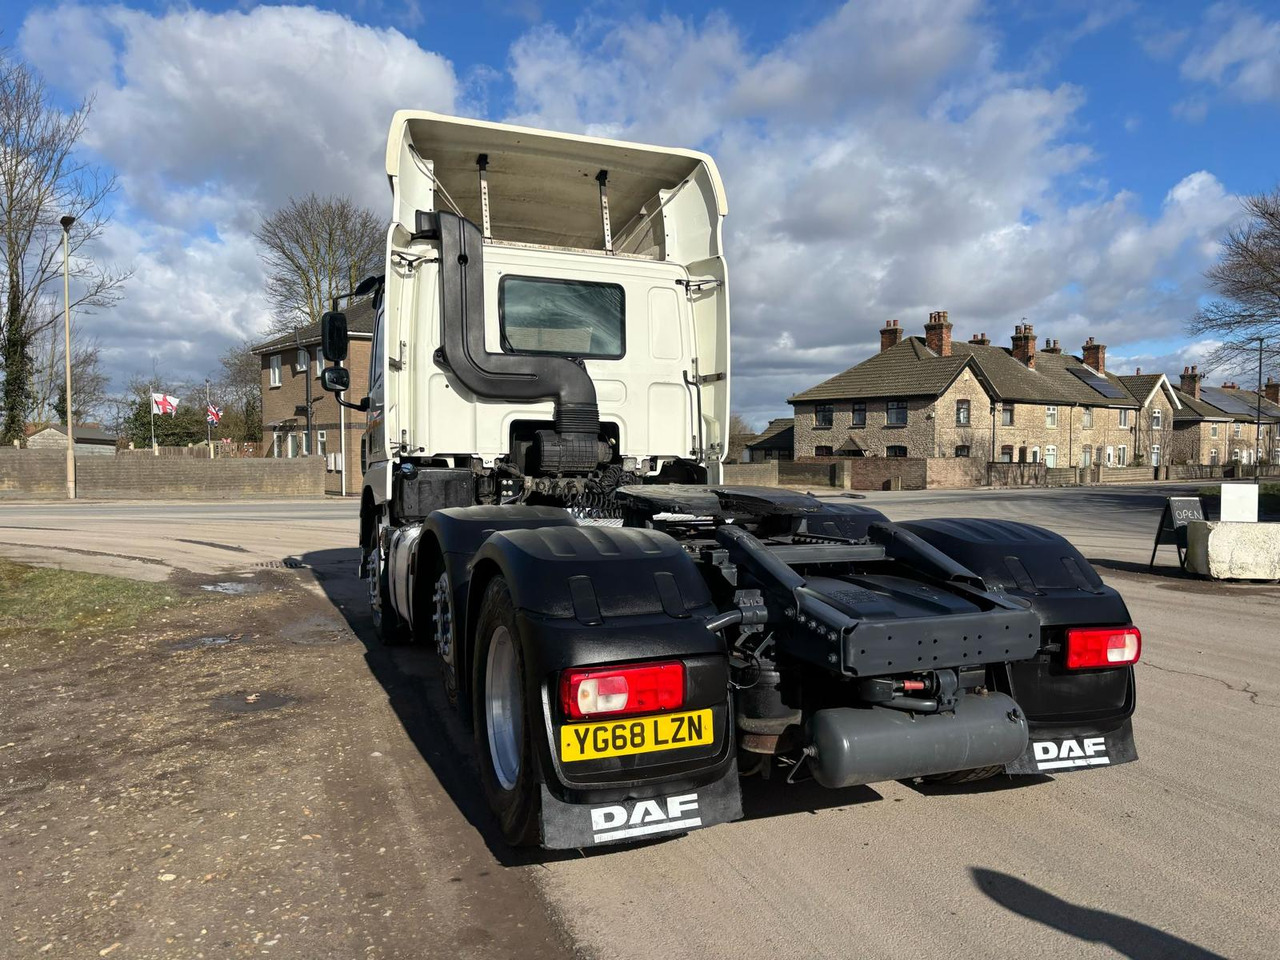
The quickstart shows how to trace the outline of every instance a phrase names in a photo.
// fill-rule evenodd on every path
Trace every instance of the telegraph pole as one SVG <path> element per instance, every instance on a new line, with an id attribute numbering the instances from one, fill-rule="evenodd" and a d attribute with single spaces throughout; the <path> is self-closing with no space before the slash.
<path id="1" fill-rule="evenodd" d="M 209 458 L 213 460 L 214 456 L 212 441 L 212 421 L 210 417 L 210 382 L 207 377 L 205 381 L 206 387 L 206 425 L 207 443 L 209 450 Z"/>
<path id="2" fill-rule="evenodd" d="M 69 231 L 76 218 L 71 215 L 65 215 L 59 220 L 63 230 L 64 322 L 65 413 L 67 434 L 66 465 L 66 484 L 68 499 L 76 499 L 76 488 L 72 394 L 71 363 L 72 350 L 69 320 Z"/>

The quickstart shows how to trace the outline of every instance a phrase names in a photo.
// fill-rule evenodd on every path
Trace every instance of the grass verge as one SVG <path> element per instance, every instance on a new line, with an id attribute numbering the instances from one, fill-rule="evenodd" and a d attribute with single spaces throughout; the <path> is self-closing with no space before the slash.
<path id="1" fill-rule="evenodd" d="M 1259 519 L 1280 517 L 1280 482 L 1264 480 L 1259 491 Z M 1216 508 L 1220 497 L 1220 484 L 1214 484 L 1200 487 L 1197 493 Z"/>
<path id="2" fill-rule="evenodd" d="M 102 575 L 30 566 L 0 559 L 0 639 L 35 633 L 64 635 L 69 633 L 121 629 L 133 626 L 149 614 L 164 608 L 193 605 L 200 600 L 178 591 L 170 584 L 142 582 Z"/>

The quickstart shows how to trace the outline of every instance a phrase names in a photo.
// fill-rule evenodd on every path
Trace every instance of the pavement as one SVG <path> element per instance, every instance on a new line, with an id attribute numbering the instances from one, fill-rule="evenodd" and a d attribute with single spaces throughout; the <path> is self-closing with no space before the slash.
<path id="1" fill-rule="evenodd" d="M 468 867 L 453 874 L 469 896 L 468 930 L 486 928 L 486 909 L 544 919 L 563 939 L 543 929 L 529 943 L 529 956 L 576 955 L 593 958 L 795 958 L 897 957 L 939 952 L 966 957 L 1275 957 L 1280 939 L 1280 821 L 1272 787 L 1280 777 L 1277 712 L 1280 707 L 1280 664 L 1276 656 L 1280 586 L 1207 583 L 1180 575 L 1170 546 L 1153 573 L 1145 569 L 1164 498 L 1189 488 L 1168 485 L 872 494 L 864 501 L 899 519 L 933 516 L 1003 517 L 1037 523 L 1067 535 L 1124 596 L 1144 638 L 1134 729 L 1140 761 L 1107 770 L 958 787 L 917 787 L 897 782 L 837 791 L 745 781 L 745 820 L 668 840 L 582 856 L 514 857 L 495 840 L 466 759 L 467 734 L 441 703 L 432 660 L 423 650 L 375 653 L 353 572 L 354 504 L 333 501 L 279 504 L 0 504 L 0 554 L 152 578 L 278 568 L 310 585 L 362 641 L 332 665 L 330 697 L 381 731 L 387 763 L 359 770 L 372 790 L 393 789 L 395 830 L 406 838 L 393 855 L 355 862 L 353 883 L 394 885 L 397 877 L 423 877 L 435 837 Z M 433 956 L 430 943 L 399 941 L 384 923 L 379 948 L 387 956 Z M 421 911 L 442 909 L 430 887 L 418 893 Z M 371 673 L 387 695 L 369 696 Z M 341 767 L 312 775 L 351 778 Z"/>

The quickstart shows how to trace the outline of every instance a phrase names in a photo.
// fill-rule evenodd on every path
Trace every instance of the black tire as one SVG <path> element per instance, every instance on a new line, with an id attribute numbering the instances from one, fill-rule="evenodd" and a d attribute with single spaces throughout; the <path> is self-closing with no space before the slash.
<path id="1" fill-rule="evenodd" d="M 494 577 L 485 590 L 476 627 L 472 665 L 473 738 L 483 791 L 507 843 L 514 847 L 535 846 L 540 840 L 541 794 L 532 742 L 536 719 L 527 702 L 523 651 L 520 643 L 513 601 L 503 577 Z M 521 722 L 517 738 L 519 762 L 513 781 L 505 786 L 496 768 L 490 733 L 489 659 L 492 645 L 504 629 L 513 659 L 519 693 L 518 712 Z"/>
<path id="2" fill-rule="evenodd" d="M 922 778 L 925 782 L 951 785 L 971 783 L 991 778 L 1004 770 L 1003 765 L 996 765 L 927 776 Z"/>
<path id="3" fill-rule="evenodd" d="M 378 540 L 380 524 L 376 516 L 370 527 L 370 539 L 364 546 L 364 577 L 368 585 L 370 611 L 375 633 L 384 646 L 398 646 L 408 643 L 412 638 L 412 632 L 407 622 L 395 611 L 390 592 L 389 565 L 381 561 Z M 375 603 L 374 584 L 368 582 L 375 577 L 377 594 Z"/>

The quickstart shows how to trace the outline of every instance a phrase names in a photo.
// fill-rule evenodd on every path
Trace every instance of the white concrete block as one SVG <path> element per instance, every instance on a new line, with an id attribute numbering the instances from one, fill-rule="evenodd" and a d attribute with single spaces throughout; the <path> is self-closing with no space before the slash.
<path id="1" fill-rule="evenodd" d="M 1187 528 L 1187 570 L 1215 579 L 1280 580 L 1280 523 L 1192 521 Z"/>

